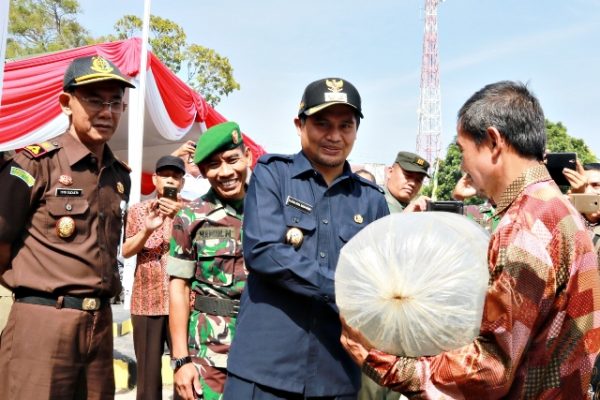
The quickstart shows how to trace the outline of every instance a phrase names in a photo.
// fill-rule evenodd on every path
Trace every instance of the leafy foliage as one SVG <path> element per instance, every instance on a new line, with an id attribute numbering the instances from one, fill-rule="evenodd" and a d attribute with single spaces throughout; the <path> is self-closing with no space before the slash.
<path id="1" fill-rule="evenodd" d="M 174 72 L 179 72 L 182 63 L 184 59 L 184 51 L 186 44 L 186 35 L 183 29 L 177 24 L 170 20 L 152 15 L 150 18 L 150 31 L 149 44 L 154 54 Z M 126 15 L 115 23 L 114 27 L 117 33 L 117 39 L 125 39 L 141 34 L 143 23 L 141 19 L 133 15 Z"/>
<path id="2" fill-rule="evenodd" d="M 95 38 L 75 19 L 81 10 L 78 0 L 11 0 L 6 57 L 9 59 L 44 53 L 96 43 L 129 38 L 141 34 L 143 21 L 135 15 L 125 15 L 116 22 L 114 26 L 116 33 Z M 173 21 L 153 15 L 150 19 L 150 31 L 149 44 L 154 54 L 175 73 L 180 72 L 183 66 L 187 75 L 188 84 L 201 93 L 208 103 L 215 107 L 223 97 L 240 88 L 233 75 L 233 69 L 228 58 L 222 56 L 214 50 L 195 44 L 187 44 L 187 37 L 183 28 Z"/>
<path id="3" fill-rule="evenodd" d="M 206 101 L 213 106 L 219 103 L 223 95 L 227 95 L 234 90 L 239 90 L 240 86 L 233 77 L 233 69 L 227 58 L 220 55 L 214 50 L 195 44 L 190 44 L 187 49 L 185 59 L 187 60 L 188 78 L 188 83 L 198 91 L 203 94 Z"/>
<path id="4" fill-rule="evenodd" d="M 150 23 L 150 34 L 149 43 L 155 55 L 173 71 L 177 73 L 184 64 L 187 70 L 187 83 L 203 95 L 206 101 L 213 106 L 217 105 L 225 94 L 225 96 L 235 90 L 239 90 L 240 86 L 233 77 L 233 69 L 228 58 L 222 56 L 215 51 L 197 44 L 186 44 L 186 35 L 182 28 L 172 21 L 155 16 L 151 16 Z M 132 15 L 126 15 L 114 24 L 120 40 L 139 34 L 142 28 L 142 20 Z"/>
<path id="5" fill-rule="evenodd" d="M 8 34 L 6 54 L 7 59 L 17 58 L 91 44 L 95 42 L 86 29 L 77 22 L 75 17 L 80 11 L 79 3 L 75 0 L 12 0 L 10 5 Z"/>
<path id="6" fill-rule="evenodd" d="M 576 152 L 579 160 L 582 164 L 596 161 L 596 157 L 582 139 L 575 138 L 568 135 L 566 127 L 560 122 L 556 123 L 546 120 L 547 144 L 547 149 L 552 152 Z M 461 155 L 454 140 L 448 147 L 445 159 L 439 161 L 439 167 L 437 173 L 437 182 L 436 193 L 437 200 L 451 200 L 454 187 L 462 175 L 461 168 Z M 432 180 L 428 184 L 423 186 L 421 193 L 431 197 L 434 189 Z M 472 198 L 464 202 L 467 204 L 479 204 L 484 201 L 479 198 Z"/>

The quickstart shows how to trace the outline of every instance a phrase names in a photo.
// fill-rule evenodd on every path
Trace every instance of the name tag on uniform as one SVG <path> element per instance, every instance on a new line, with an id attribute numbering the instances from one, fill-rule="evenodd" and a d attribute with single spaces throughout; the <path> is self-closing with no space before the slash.
<path id="1" fill-rule="evenodd" d="M 56 197 L 81 197 L 83 194 L 83 189 L 60 188 L 59 188 L 56 188 L 55 193 Z"/>
<path id="2" fill-rule="evenodd" d="M 221 227 L 205 227 L 207 228 L 202 228 L 197 231 L 196 235 L 196 239 L 204 240 L 215 239 L 229 239 L 233 237 L 233 228 Z"/>
<path id="3" fill-rule="evenodd" d="M 309 214 L 312 212 L 313 207 L 309 204 L 294 198 L 290 196 L 288 196 L 286 200 L 286 206 L 290 206 L 299 210 L 304 213 Z"/>

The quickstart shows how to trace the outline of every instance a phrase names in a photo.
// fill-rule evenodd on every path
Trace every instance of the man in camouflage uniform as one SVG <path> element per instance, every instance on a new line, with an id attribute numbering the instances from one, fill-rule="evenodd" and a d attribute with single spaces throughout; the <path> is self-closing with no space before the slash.
<path id="1" fill-rule="evenodd" d="M 247 172 L 252 160 L 251 153 L 244 145 L 239 126 L 232 121 L 214 126 L 205 132 L 198 141 L 194 159 L 204 177 L 208 179 L 211 188 L 205 195 L 190 203 L 176 215 L 173 225 L 170 254 L 167 264 L 167 271 L 171 277 L 170 288 L 170 328 L 172 340 L 172 362 L 176 392 L 182 399 L 221 399 L 226 376 L 227 357 L 234 332 L 239 300 L 246 281 L 247 272 L 244 266 L 241 243 L 243 207 L 243 201 L 246 191 Z"/>

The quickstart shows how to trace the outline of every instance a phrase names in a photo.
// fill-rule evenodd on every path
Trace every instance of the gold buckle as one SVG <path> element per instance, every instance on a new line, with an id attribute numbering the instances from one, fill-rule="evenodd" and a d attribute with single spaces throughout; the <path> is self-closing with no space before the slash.
<path id="1" fill-rule="evenodd" d="M 101 304 L 100 299 L 96 298 L 84 298 L 82 302 L 82 309 L 86 311 L 95 311 L 99 309 Z"/>

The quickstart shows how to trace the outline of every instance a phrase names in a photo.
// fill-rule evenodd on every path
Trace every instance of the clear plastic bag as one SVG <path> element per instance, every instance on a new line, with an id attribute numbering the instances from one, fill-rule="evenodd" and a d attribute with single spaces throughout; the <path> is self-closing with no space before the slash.
<path id="1" fill-rule="evenodd" d="M 439 354 L 443 351 L 457 348 L 471 342 L 479 333 L 485 296 L 489 277 L 487 262 L 488 233 L 477 224 L 461 215 L 444 212 L 416 212 L 412 213 L 395 213 L 372 223 L 357 234 L 342 248 L 335 276 L 336 302 L 342 315 L 349 325 L 358 329 L 380 350 L 393 354 L 413 357 Z"/>

